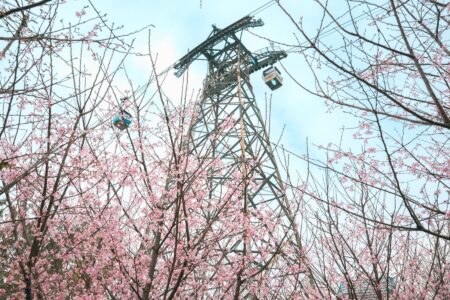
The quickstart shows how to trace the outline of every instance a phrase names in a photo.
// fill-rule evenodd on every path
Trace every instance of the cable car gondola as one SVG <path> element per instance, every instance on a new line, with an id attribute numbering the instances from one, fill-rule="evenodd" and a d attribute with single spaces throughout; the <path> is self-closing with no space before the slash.
<path id="1" fill-rule="evenodd" d="M 124 130 L 128 128 L 132 122 L 132 118 L 131 114 L 124 110 L 123 110 L 113 117 L 112 122 L 114 126 L 121 130 Z"/>
<path id="2" fill-rule="evenodd" d="M 272 90 L 275 90 L 282 86 L 283 79 L 280 72 L 276 67 L 272 66 L 267 69 L 263 71 L 263 79 L 268 87 Z"/>

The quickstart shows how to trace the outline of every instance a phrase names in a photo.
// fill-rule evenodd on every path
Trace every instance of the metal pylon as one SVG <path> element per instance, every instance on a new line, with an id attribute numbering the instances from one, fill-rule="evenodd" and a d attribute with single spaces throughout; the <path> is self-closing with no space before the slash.
<path id="1" fill-rule="evenodd" d="M 247 16 L 224 29 L 219 29 L 213 26 L 213 31 L 206 40 L 183 57 L 175 66 L 177 76 L 181 75 L 187 68 L 191 62 L 202 56 L 208 61 L 208 73 L 204 83 L 204 95 L 197 108 L 195 119 L 190 130 L 189 151 L 208 169 L 208 201 L 215 209 L 205 212 L 205 217 L 212 217 L 220 208 L 226 217 L 227 211 L 222 204 L 230 210 L 229 221 L 242 228 L 241 232 L 217 241 L 217 248 L 222 255 L 208 262 L 217 270 L 207 274 L 212 281 L 218 272 L 236 272 L 231 277 L 235 282 L 226 282 L 221 286 L 213 287 L 221 293 L 233 293 L 242 297 L 252 296 L 264 281 L 264 277 L 271 277 L 269 282 L 275 282 L 281 265 L 277 263 L 282 252 L 281 245 L 294 235 L 291 230 L 293 221 L 285 196 L 283 185 L 266 128 L 265 122 L 257 105 L 250 80 L 250 74 L 287 56 L 285 52 L 266 49 L 252 53 L 241 42 L 240 35 L 245 28 L 264 25 L 262 21 Z M 246 221 L 250 224 L 250 232 L 244 230 Z M 219 225 L 215 230 L 225 231 Z M 234 199 L 232 203 L 224 204 L 230 199 Z"/>

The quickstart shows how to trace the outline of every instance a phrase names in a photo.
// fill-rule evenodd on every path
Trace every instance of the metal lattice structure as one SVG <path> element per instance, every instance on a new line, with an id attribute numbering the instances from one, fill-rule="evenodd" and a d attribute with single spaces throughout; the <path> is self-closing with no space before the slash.
<path id="1" fill-rule="evenodd" d="M 240 40 L 244 29 L 263 25 L 262 20 L 247 16 L 223 29 L 213 26 L 213 30 L 207 39 L 188 53 L 175 64 L 176 76 L 181 76 L 191 63 L 201 57 L 208 61 L 208 73 L 204 83 L 204 95 L 197 108 L 197 116 L 192 125 L 189 149 L 198 158 L 205 161 L 221 160 L 220 168 L 212 167 L 208 169 L 209 187 L 209 201 L 220 200 L 229 190 L 227 183 L 235 179 L 239 174 L 243 177 L 240 198 L 242 210 L 248 216 L 254 227 L 263 232 L 258 240 L 247 239 L 241 234 L 220 242 L 218 246 L 225 256 L 219 260 L 211 263 L 224 264 L 231 263 L 247 253 L 252 253 L 251 266 L 275 277 L 277 271 L 272 258 L 260 255 L 265 251 L 271 253 L 279 252 L 280 243 L 295 235 L 289 232 L 293 221 L 285 198 L 283 185 L 273 152 L 264 120 L 257 105 L 250 80 L 251 74 L 288 56 L 284 51 L 266 49 L 253 53 L 248 50 Z M 259 215 L 266 212 L 282 220 L 283 224 L 270 232 Z M 245 296 L 251 294 L 242 274 L 237 274 L 236 293 Z"/>

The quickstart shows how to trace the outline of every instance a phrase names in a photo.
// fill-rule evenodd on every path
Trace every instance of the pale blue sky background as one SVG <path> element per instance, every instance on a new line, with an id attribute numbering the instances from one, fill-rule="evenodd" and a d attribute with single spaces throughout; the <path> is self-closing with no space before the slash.
<path id="1" fill-rule="evenodd" d="M 109 14 L 107 19 L 118 25 L 123 25 L 127 32 L 151 24 L 155 26 L 152 30 L 152 50 L 158 52 L 159 70 L 165 69 L 206 38 L 212 29 L 210 24 L 215 24 L 220 28 L 226 27 L 269 1 L 265 0 L 246 1 L 232 0 L 223 1 L 213 0 L 193 0 L 153 1 L 135 0 L 131 1 L 105 0 L 93 1 L 99 11 Z M 271 134 L 273 142 L 278 139 L 284 126 L 285 130 L 280 144 L 299 154 L 305 154 L 305 139 L 309 139 L 310 144 L 326 145 L 330 142 L 338 143 L 342 126 L 355 126 L 355 120 L 339 111 L 328 112 L 323 100 L 315 97 L 302 90 L 284 73 L 284 86 L 272 93 L 272 126 Z M 290 44 L 295 43 L 294 33 L 299 34 L 278 6 L 274 4 L 255 16 L 264 20 L 265 26 L 251 29 L 255 33 L 272 39 Z M 320 23 L 320 8 L 311 0 L 286 0 L 281 3 L 289 8 L 296 20 L 303 18 L 303 25 L 313 33 Z M 310 71 L 306 68 L 301 55 L 292 53 L 282 63 L 301 83 L 313 88 Z M 151 69 L 147 59 L 133 59 L 131 68 L 136 84 L 143 84 Z M 195 62 L 190 69 L 189 77 L 192 89 L 199 89 L 206 74 L 206 62 Z M 261 71 L 252 75 L 252 83 L 260 108 L 264 108 L 264 98 L 272 92 L 262 82 Z M 181 88 L 181 81 L 171 73 L 165 82 L 165 92 L 170 96 L 176 98 Z M 243 43 L 252 51 L 269 46 L 269 42 L 245 33 Z M 135 48 L 146 53 L 147 47 L 147 31 L 136 37 Z M 76 0 L 69 5 L 82 4 Z M 315 152 L 313 146 L 309 151 Z"/>

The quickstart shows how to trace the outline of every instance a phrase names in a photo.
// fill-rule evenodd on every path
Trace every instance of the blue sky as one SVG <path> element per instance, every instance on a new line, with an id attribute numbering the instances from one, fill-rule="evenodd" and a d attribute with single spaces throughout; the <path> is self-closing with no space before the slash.
<path id="1" fill-rule="evenodd" d="M 108 14 L 108 20 L 118 25 L 123 25 L 126 32 L 151 24 L 155 26 L 152 30 L 152 50 L 158 53 L 158 69 L 162 70 L 171 65 L 208 36 L 212 23 L 222 28 L 241 18 L 269 1 L 266 0 L 248 1 L 231 0 L 223 1 L 211 0 L 183 1 L 179 0 L 169 1 L 152 1 L 136 0 L 127 2 L 115 0 L 96 0 L 95 4 L 97 9 Z M 342 126 L 354 126 L 355 120 L 337 110 L 327 114 L 327 108 L 322 100 L 303 91 L 284 73 L 284 86 L 272 93 L 272 102 L 271 132 L 272 140 L 277 140 L 285 127 L 281 142 L 285 147 L 299 154 L 305 153 L 305 141 L 307 137 L 311 144 L 326 145 L 330 142 L 336 143 L 340 140 Z M 255 33 L 279 41 L 291 44 L 295 42 L 294 33 L 299 34 L 278 6 L 274 4 L 255 16 L 264 20 L 265 26 L 251 29 Z M 292 11 L 294 18 L 303 20 L 303 25 L 313 33 L 320 22 L 320 9 L 316 6 L 312 5 L 313 1 L 286 0 L 281 2 Z M 303 84 L 313 87 L 312 75 L 305 65 L 301 55 L 292 53 L 283 61 L 283 65 Z M 196 61 L 189 70 L 191 89 L 199 89 L 206 74 L 206 63 Z M 272 92 L 262 82 L 261 71 L 252 75 L 252 82 L 257 100 L 262 110 L 264 106 L 264 100 Z M 145 58 L 132 60 L 133 77 L 137 83 L 144 83 L 150 71 L 150 66 Z M 181 79 L 177 78 L 171 73 L 165 82 L 165 90 L 170 97 L 177 98 L 181 85 Z M 270 46 L 269 42 L 247 33 L 242 40 L 251 51 Z M 147 31 L 135 37 L 135 49 L 145 52 L 147 48 Z M 70 4 L 77 4 L 82 2 L 76 1 Z"/>

